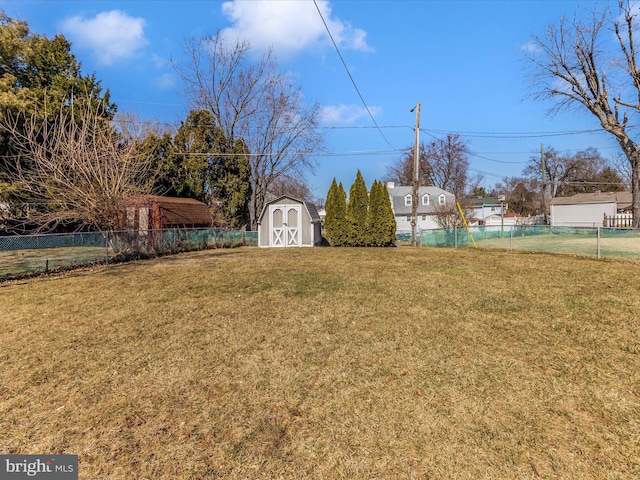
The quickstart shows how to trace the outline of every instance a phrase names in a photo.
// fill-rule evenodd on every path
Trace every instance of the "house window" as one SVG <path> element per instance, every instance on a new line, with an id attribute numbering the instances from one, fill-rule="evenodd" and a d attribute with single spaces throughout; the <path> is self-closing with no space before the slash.
<path id="1" fill-rule="evenodd" d="M 421 217 L 422 221 L 426 221 L 426 215 L 422 215 Z"/>
<path id="2" fill-rule="evenodd" d="M 405 206 L 411 206 L 412 204 L 412 196 L 411 194 L 407 194 L 404 198 L 405 202 Z"/>
<path id="3" fill-rule="evenodd" d="M 438 197 L 438 201 L 439 205 L 445 205 L 446 203 L 446 198 L 444 194 L 442 194 Z"/>
<path id="4" fill-rule="evenodd" d="M 408 222 L 411 222 L 412 218 L 411 215 L 407 215 L 407 216 L 406 218 Z"/>
<path id="5" fill-rule="evenodd" d="M 422 197 L 422 205 L 425 206 L 429 205 L 430 201 L 430 197 L 429 194 L 424 194 Z"/>
<path id="6" fill-rule="evenodd" d="M 497 210 L 497 207 L 491 207 L 491 211 L 493 212 Z"/>

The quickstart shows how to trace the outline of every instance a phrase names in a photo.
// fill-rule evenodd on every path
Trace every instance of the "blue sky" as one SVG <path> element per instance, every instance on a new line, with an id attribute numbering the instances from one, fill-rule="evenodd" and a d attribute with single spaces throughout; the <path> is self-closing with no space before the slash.
<path id="1" fill-rule="evenodd" d="M 53 36 L 62 32 L 73 44 L 72 51 L 82 63 L 84 73 L 94 72 L 122 111 L 133 111 L 141 118 L 176 123 L 185 118 L 187 110 L 180 81 L 170 60 L 180 60 L 184 38 L 221 30 L 230 35 L 240 31 L 257 52 L 272 45 L 280 67 L 295 78 L 309 102 L 319 102 L 324 108 L 322 127 L 326 135 L 326 154 L 316 156 L 317 170 L 308 177 L 316 197 L 324 197 L 334 176 L 348 189 L 360 168 L 368 184 L 384 176 L 387 165 L 397 160 L 414 141 L 415 114 L 409 111 L 421 101 L 421 141 L 444 137 L 448 133 L 459 133 L 470 144 L 470 175 L 482 174 L 487 188 L 506 176 L 518 176 L 531 156 L 539 153 L 541 142 L 562 152 L 597 147 L 606 158 L 618 152 L 615 143 L 602 132 L 540 136 L 539 132 L 575 132 L 598 129 L 597 121 L 587 114 L 567 113 L 550 117 L 545 113 L 551 105 L 530 99 L 523 50 L 536 33 L 542 34 L 548 23 L 573 14 L 578 8 L 600 6 L 613 2 L 577 1 L 548 0 L 527 1 L 361 0 L 317 0 L 348 67 L 381 132 L 375 128 L 325 31 L 316 7 L 312 0 L 168 0 L 110 1 L 0 0 L 0 7 L 9 16 L 27 21 L 32 32 Z"/>

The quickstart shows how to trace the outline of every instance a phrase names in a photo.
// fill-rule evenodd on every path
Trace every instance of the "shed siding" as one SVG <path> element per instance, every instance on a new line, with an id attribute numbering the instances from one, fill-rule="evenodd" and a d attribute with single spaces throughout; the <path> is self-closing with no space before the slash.
<path id="1" fill-rule="evenodd" d="M 271 228 L 270 221 L 268 213 L 263 216 L 260 224 L 258 229 L 259 231 L 259 246 L 263 246 L 267 247 L 270 246 L 270 242 Z"/>
<path id="2" fill-rule="evenodd" d="M 604 215 L 615 215 L 617 206 L 613 203 L 583 203 L 581 204 L 567 204 L 551 205 L 550 211 L 551 215 L 551 226 L 584 227 L 595 227 L 602 226 Z"/>
<path id="3" fill-rule="evenodd" d="M 321 228 L 320 224 L 314 224 L 307 207 L 303 202 L 285 196 L 268 203 L 265 207 L 260 220 L 259 229 L 259 246 L 263 247 L 267 247 L 271 246 L 271 242 L 272 228 L 270 214 L 270 208 L 274 206 L 294 206 L 300 209 L 300 225 L 298 225 L 299 233 L 301 242 L 301 246 L 313 246 L 320 243 L 321 233 Z"/>

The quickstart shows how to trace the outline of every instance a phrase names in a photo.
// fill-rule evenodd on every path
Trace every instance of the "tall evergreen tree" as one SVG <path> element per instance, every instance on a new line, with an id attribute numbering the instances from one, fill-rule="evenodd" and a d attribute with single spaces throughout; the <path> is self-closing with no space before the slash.
<path id="1" fill-rule="evenodd" d="M 104 118 L 111 120 L 116 112 L 116 105 L 110 102 L 110 95 L 108 91 L 103 94 L 100 83 L 94 75 L 82 75 L 81 64 L 71 52 L 71 43 L 61 35 L 56 35 L 53 39 L 31 33 L 26 22 L 13 19 L 0 12 L 0 118 L 8 113 L 20 112 L 37 115 L 41 121 L 48 116 L 56 117 L 60 112 L 65 113 L 80 109 L 83 101 L 89 101 Z M 76 120 L 82 116 L 79 111 Z"/>
<path id="2" fill-rule="evenodd" d="M 249 151 L 247 146 L 243 140 L 237 138 L 234 142 L 225 141 L 218 152 L 223 154 L 210 162 L 208 175 L 211 195 L 215 213 L 220 222 L 233 229 L 239 229 L 250 223 L 249 205 L 251 197 L 251 169 L 248 155 Z"/>
<path id="3" fill-rule="evenodd" d="M 369 195 L 369 213 L 367 227 L 369 234 L 369 245 L 379 247 L 388 247 L 396 244 L 396 220 L 391 207 L 391 200 L 386 188 L 383 183 L 376 180 L 371 187 L 371 192 Z"/>
<path id="4" fill-rule="evenodd" d="M 171 147 L 158 167 L 158 177 L 156 181 L 156 190 L 166 195 L 198 199 L 212 206 L 218 223 L 231 228 L 239 228 L 249 223 L 249 203 L 251 196 L 250 178 L 251 172 L 247 154 L 248 150 L 243 141 L 238 139 L 232 143 L 228 141 L 220 128 L 215 126 L 211 115 L 207 110 L 191 111 L 174 136 Z"/>
<path id="5" fill-rule="evenodd" d="M 372 246 L 390 246 L 395 244 L 395 240 L 396 224 L 389 197 L 386 187 L 380 182 L 376 180 L 372 185 L 369 197 L 369 208 L 367 220 L 367 245 Z"/>
<path id="6" fill-rule="evenodd" d="M 331 246 L 343 246 L 345 241 L 346 225 L 346 194 L 342 185 L 337 183 L 335 178 L 334 178 L 327 194 L 325 205 L 326 214 L 324 223 L 325 227 L 325 235 Z"/>
<path id="7" fill-rule="evenodd" d="M 349 198 L 347 206 L 347 218 L 349 226 L 349 234 L 348 243 L 352 246 L 364 246 L 367 242 L 367 221 L 369 202 L 368 192 L 360 170 L 358 170 L 355 181 L 350 189 Z"/>

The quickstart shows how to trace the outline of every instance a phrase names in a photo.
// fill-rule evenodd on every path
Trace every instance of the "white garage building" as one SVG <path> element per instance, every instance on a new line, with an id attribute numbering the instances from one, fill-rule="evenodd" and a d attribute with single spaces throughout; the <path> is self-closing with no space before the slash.
<path id="1" fill-rule="evenodd" d="M 602 227 L 606 217 L 614 217 L 631 209 L 631 192 L 597 192 L 578 194 L 568 197 L 556 197 L 551 200 L 550 209 L 550 226 L 582 227 Z"/>

